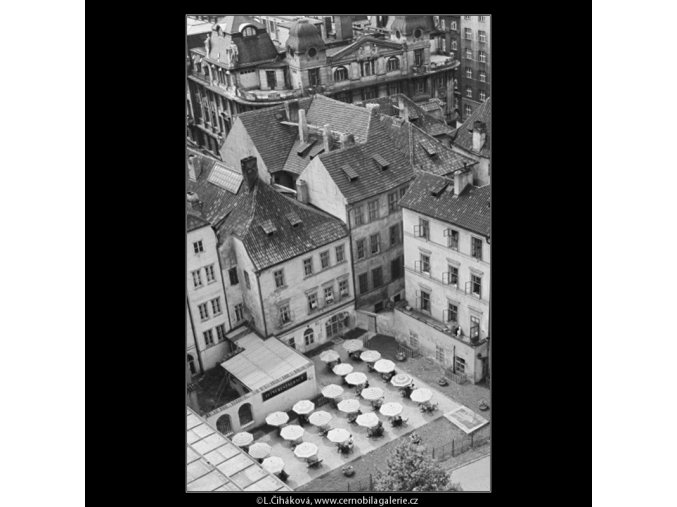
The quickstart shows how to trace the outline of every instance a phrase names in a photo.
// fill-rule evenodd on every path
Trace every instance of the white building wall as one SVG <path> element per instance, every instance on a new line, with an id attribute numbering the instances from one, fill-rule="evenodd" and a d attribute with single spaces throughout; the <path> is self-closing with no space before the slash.
<path id="1" fill-rule="evenodd" d="M 236 171 L 241 172 L 241 160 L 250 156 L 254 156 L 257 160 L 258 174 L 261 180 L 269 183 L 272 182 L 272 177 L 268 170 L 266 165 L 259 153 L 241 121 L 237 118 L 234 123 L 233 126 L 220 150 L 220 156 L 226 166 Z"/>
<path id="2" fill-rule="evenodd" d="M 315 157 L 306 167 L 298 178 L 306 182 L 308 191 L 310 204 L 315 206 L 347 223 L 347 216 L 346 211 L 347 201 L 321 161 L 319 157 Z"/>

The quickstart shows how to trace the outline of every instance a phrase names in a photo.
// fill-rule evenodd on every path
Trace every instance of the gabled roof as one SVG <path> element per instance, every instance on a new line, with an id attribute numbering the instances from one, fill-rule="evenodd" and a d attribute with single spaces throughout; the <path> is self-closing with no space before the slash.
<path id="1" fill-rule="evenodd" d="M 454 145 L 465 150 L 473 153 L 472 132 L 475 121 L 480 121 L 486 123 L 487 132 L 486 141 L 479 155 L 489 158 L 491 154 L 490 142 L 491 144 L 491 96 L 486 101 L 479 106 L 475 110 L 456 131 L 456 136 L 453 142 Z"/>
<path id="2" fill-rule="evenodd" d="M 453 194 L 453 179 L 426 173 L 420 173 L 399 202 L 400 206 L 460 227 L 486 237 L 490 237 L 491 231 L 491 212 L 490 207 L 491 191 L 490 184 L 483 187 L 475 187 L 470 185 L 456 198 Z M 436 197 L 433 192 L 442 188 L 446 182 L 448 187 Z"/>
<path id="3" fill-rule="evenodd" d="M 452 127 L 448 126 L 445 122 L 434 117 L 419 104 L 416 103 L 404 94 L 396 94 L 389 96 L 366 100 L 363 104 L 379 104 L 379 113 L 391 116 L 397 116 L 400 114 L 399 105 L 401 99 L 408 109 L 410 116 L 416 116 L 416 126 L 420 128 L 430 135 L 435 136 L 447 134 L 450 135 L 455 131 Z"/>
<path id="4" fill-rule="evenodd" d="M 402 49 L 402 44 L 388 40 L 379 39 L 368 35 L 363 35 L 358 38 L 352 43 L 345 46 L 341 47 L 336 51 L 327 52 L 327 56 L 331 58 L 331 60 L 337 60 L 347 55 L 356 51 L 361 46 L 368 43 L 373 43 L 379 46 L 394 49 Z"/>
<path id="5" fill-rule="evenodd" d="M 253 25 L 258 28 L 265 28 L 265 26 L 255 20 L 252 16 L 240 15 L 236 15 L 232 16 L 227 16 L 218 23 L 221 27 L 224 32 L 228 34 L 239 33 L 240 31 L 240 27 L 245 24 L 248 25 Z"/>
<path id="6" fill-rule="evenodd" d="M 414 177 L 413 169 L 404 153 L 398 148 L 389 135 L 383 117 L 373 116 L 370 122 L 368 136 L 366 143 L 321 154 L 319 158 L 349 204 L 389 191 L 405 183 Z M 373 157 L 376 153 L 388 162 L 388 170 L 383 170 Z M 349 178 L 351 168 L 358 178 Z M 349 166 L 348 172 L 343 168 Z"/>
<path id="7" fill-rule="evenodd" d="M 317 209 L 280 194 L 267 184 L 259 180 L 252 191 L 241 191 L 234 206 L 223 222 L 218 226 L 217 235 L 233 235 L 242 241 L 256 269 L 261 270 L 312 251 L 331 242 L 347 237 L 348 233 L 346 226 L 338 219 Z M 288 217 L 294 213 L 302 223 L 294 227 Z M 264 226 L 269 232 L 272 226 L 275 230 L 270 234 L 264 231 Z"/>
<path id="8" fill-rule="evenodd" d="M 201 217 L 193 211 L 189 210 L 187 214 L 187 220 L 186 218 L 187 226 L 187 231 L 189 232 L 210 225 L 208 221 Z"/>
<path id="9" fill-rule="evenodd" d="M 321 126 L 325 124 L 330 124 L 330 130 L 353 134 L 356 142 L 361 143 L 366 141 L 371 117 L 370 113 L 366 108 L 350 104 L 327 97 L 323 95 L 318 94 L 314 96 L 307 113 L 307 122 L 314 125 Z"/>

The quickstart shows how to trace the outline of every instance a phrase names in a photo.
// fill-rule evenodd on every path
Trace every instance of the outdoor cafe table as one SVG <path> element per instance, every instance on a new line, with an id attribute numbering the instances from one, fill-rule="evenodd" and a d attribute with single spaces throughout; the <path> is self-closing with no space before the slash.
<path id="1" fill-rule="evenodd" d="M 380 408 L 380 413 L 385 416 L 390 417 L 394 417 L 400 414 L 403 409 L 402 405 L 396 402 L 390 402 L 383 404 Z"/>
<path id="2" fill-rule="evenodd" d="M 233 444 L 241 448 L 247 447 L 252 443 L 254 439 L 252 434 L 248 432 L 239 432 L 233 436 L 231 440 Z"/>
<path id="3" fill-rule="evenodd" d="M 329 431 L 327 435 L 328 440 L 334 443 L 340 444 L 346 442 L 350 439 L 351 435 L 348 431 L 342 428 L 336 428 Z"/>
<path id="4" fill-rule="evenodd" d="M 380 422 L 379 418 L 377 416 L 374 412 L 368 412 L 357 417 L 356 421 L 358 425 L 364 427 L 368 428 L 372 428 L 378 426 Z"/>
<path id="5" fill-rule="evenodd" d="M 418 388 L 413 391 L 410 395 L 411 400 L 417 403 L 424 403 L 429 402 L 432 397 L 432 393 L 429 389 L 423 388 Z"/>
<path id="6" fill-rule="evenodd" d="M 330 349 L 330 350 L 325 351 L 320 355 L 320 359 L 322 362 L 329 363 L 336 361 L 340 358 L 340 355 L 335 351 Z"/>
<path id="7" fill-rule="evenodd" d="M 413 378 L 407 374 L 401 373 L 392 377 L 390 381 L 393 386 L 399 388 L 408 386 L 412 384 Z"/>
<path id="8" fill-rule="evenodd" d="M 293 442 L 297 442 L 301 440 L 305 431 L 302 427 L 298 425 L 293 424 L 283 427 L 279 435 L 285 440 Z"/>
<path id="9" fill-rule="evenodd" d="M 265 458 L 269 456 L 271 452 L 271 446 L 266 443 L 262 442 L 256 442 L 250 446 L 248 451 L 249 455 L 256 459 L 261 459 Z"/>
<path id="10" fill-rule="evenodd" d="M 339 412 L 340 411 L 348 414 L 357 412 L 360 407 L 359 400 L 352 398 L 351 399 L 347 399 L 340 402 L 338 405 Z"/>
<path id="11" fill-rule="evenodd" d="M 381 354 L 377 351 L 373 350 L 366 350 L 361 353 L 360 358 L 363 362 L 368 363 L 373 363 L 377 361 L 381 358 Z"/>
<path id="12" fill-rule="evenodd" d="M 356 386 L 365 384 L 368 380 L 366 375 L 361 372 L 354 372 L 346 375 L 345 380 L 348 384 Z"/>
<path id="13" fill-rule="evenodd" d="M 364 347 L 362 340 L 356 339 L 349 339 L 351 340 L 346 340 L 342 345 L 345 350 L 350 353 L 358 351 L 363 349 Z"/>
<path id="14" fill-rule="evenodd" d="M 280 458 L 276 456 L 272 456 L 263 460 L 262 467 L 268 472 L 276 475 L 280 473 L 284 470 L 284 461 Z"/>
<path id="15" fill-rule="evenodd" d="M 297 446 L 294 450 L 294 454 L 299 458 L 307 460 L 309 458 L 316 455 L 318 451 L 318 447 L 314 444 L 310 442 L 303 442 Z"/>
<path id="16" fill-rule="evenodd" d="M 347 363 L 340 363 L 333 368 L 333 373 L 340 376 L 345 376 L 349 374 L 353 371 L 353 366 Z"/>
<path id="17" fill-rule="evenodd" d="M 265 420 L 268 425 L 272 426 L 277 427 L 281 426 L 289 421 L 289 415 L 285 412 L 278 411 L 272 413 L 267 416 Z"/>
<path id="18" fill-rule="evenodd" d="M 385 359 L 381 359 L 376 361 L 374 365 L 375 370 L 380 373 L 389 373 L 395 370 L 395 365 L 392 361 Z"/>
<path id="19" fill-rule="evenodd" d="M 328 412 L 324 411 L 317 411 L 312 413 L 309 418 L 309 422 L 315 426 L 322 428 L 327 426 L 329 422 L 332 419 L 332 415 Z"/>
<path id="20" fill-rule="evenodd" d="M 314 403 L 309 400 L 300 400 L 291 408 L 296 414 L 301 415 L 305 415 L 309 414 L 313 411 L 315 407 Z"/>
<path id="21" fill-rule="evenodd" d="M 361 395 L 365 400 L 372 401 L 378 400 L 384 396 L 384 392 L 381 388 L 377 387 L 371 387 L 362 390 Z"/>
<path id="22" fill-rule="evenodd" d="M 343 389 L 340 385 L 334 384 L 330 384 L 322 389 L 322 395 L 326 398 L 333 399 L 339 397 L 343 393 Z"/>

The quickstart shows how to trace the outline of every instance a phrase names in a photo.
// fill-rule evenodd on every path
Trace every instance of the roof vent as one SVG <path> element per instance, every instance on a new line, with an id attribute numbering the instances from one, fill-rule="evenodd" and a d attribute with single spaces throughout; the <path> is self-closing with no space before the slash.
<path id="1" fill-rule="evenodd" d="M 288 213 L 285 216 L 289 222 L 292 226 L 292 227 L 296 227 L 302 224 L 302 220 L 299 217 L 296 212 L 293 211 Z"/>
<path id="2" fill-rule="evenodd" d="M 428 155 L 428 156 L 432 157 L 436 155 L 438 153 L 437 152 L 434 147 L 431 143 L 427 142 L 420 141 L 419 143 L 421 147 L 425 150 Z"/>
<path id="3" fill-rule="evenodd" d="M 271 219 L 265 219 L 260 225 L 260 226 L 265 233 L 269 236 L 273 234 L 277 230 L 274 224 Z"/>
<path id="4" fill-rule="evenodd" d="M 372 159 L 380 166 L 381 170 L 384 170 L 388 168 L 389 164 L 389 162 L 383 158 L 380 154 L 377 153 L 372 155 Z"/>
<path id="5" fill-rule="evenodd" d="M 431 189 L 431 195 L 435 197 L 439 197 L 445 190 L 451 182 L 449 181 L 442 181 L 434 185 Z"/>
<path id="6" fill-rule="evenodd" d="M 297 154 L 302 157 L 306 155 L 307 151 L 317 142 L 317 139 L 311 139 L 306 142 L 302 142 L 299 146 L 297 150 Z"/>
<path id="7" fill-rule="evenodd" d="M 346 164 L 346 165 L 341 166 L 341 169 L 347 177 L 349 181 L 353 181 L 357 179 L 358 179 L 358 175 L 355 171 L 350 165 Z"/>

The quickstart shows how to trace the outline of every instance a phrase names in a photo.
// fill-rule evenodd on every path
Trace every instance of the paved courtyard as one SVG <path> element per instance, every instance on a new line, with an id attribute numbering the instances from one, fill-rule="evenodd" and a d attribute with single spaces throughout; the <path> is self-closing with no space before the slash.
<path id="1" fill-rule="evenodd" d="M 373 438 L 367 437 L 367 429 L 348 422 L 346 415 L 338 410 L 331 404 L 327 404 L 318 409 L 332 413 L 333 418 L 328 425 L 332 428 L 344 428 L 352 434 L 354 445 L 353 451 L 346 455 L 339 453 L 335 445 L 319 434 L 319 429 L 309 424 L 305 426 L 303 441 L 312 442 L 319 447 L 318 457 L 323 460 L 319 467 L 308 468 L 305 461 L 294 456 L 290 443 L 282 439 L 277 430 L 265 434 L 256 441 L 268 443 L 272 448 L 271 455 L 281 457 L 285 463 L 285 471 L 289 474 L 288 485 L 295 489 L 378 448 L 395 439 L 440 417 L 445 413 L 461 407 L 458 403 L 443 395 L 433 386 L 412 375 L 416 388 L 427 387 L 433 391 L 433 402 L 438 402 L 438 410 L 431 413 L 422 413 L 415 402 L 401 397 L 399 390 L 383 380 L 379 374 L 370 372 L 364 362 L 350 360 L 341 344 L 331 347 L 340 354 L 342 362 L 350 364 L 358 371 L 367 375 L 370 387 L 381 387 L 384 391 L 384 402 L 396 401 L 403 406 L 402 417 L 408 419 L 407 424 L 401 427 L 393 428 L 385 417 L 377 413 L 385 429 L 383 437 Z M 356 398 L 360 403 L 360 410 L 364 413 L 374 411 L 370 403 L 355 394 L 355 389 L 342 383 L 342 378 L 331 371 L 316 355 L 312 359 L 315 364 L 320 389 L 329 384 L 339 384 L 345 388 L 341 399 Z M 407 372 L 396 363 L 397 371 Z"/>

